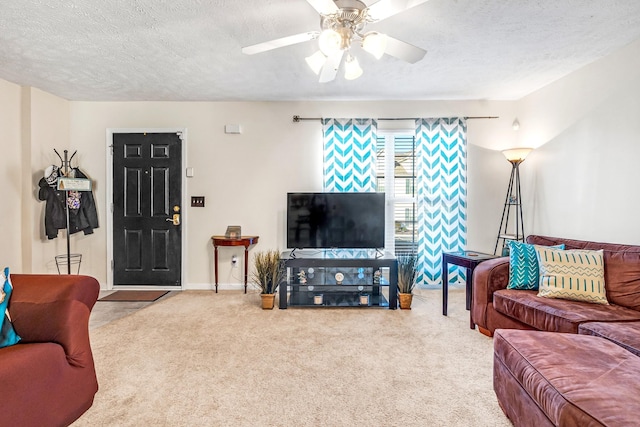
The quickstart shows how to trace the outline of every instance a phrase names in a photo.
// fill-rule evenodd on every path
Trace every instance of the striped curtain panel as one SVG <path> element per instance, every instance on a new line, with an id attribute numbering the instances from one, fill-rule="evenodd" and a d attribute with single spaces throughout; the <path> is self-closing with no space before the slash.
<path id="1" fill-rule="evenodd" d="M 377 123 L 375 119 L 338 119 L 330 118 L 322 120 L 324 141 L 324 191 L 331 192 L 368 192 L 375 191 L 376 178 L 375 161 L 375 153 L 377 133 Z"/>
<path id="2" fill-rule="evenodd" d="M 418 283 L 425 285 L 442 285 L 442 252 L 463 251 L 466 245 L 467 221 L 466 120 L 462 118 L 431 118 L 427 119 L 416 119 L 416 184 L 419 269 Z M 463 270 L 452 265 L 448 274 L 450 284 L 464 278 Z"/>

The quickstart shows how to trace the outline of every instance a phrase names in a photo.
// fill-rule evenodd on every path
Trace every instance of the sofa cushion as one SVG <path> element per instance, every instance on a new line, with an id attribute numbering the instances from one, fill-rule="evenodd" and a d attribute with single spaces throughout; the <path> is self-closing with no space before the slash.
<path id="1" fill-rule="evenodd" d="M 592 336 L 532 331 L 509 330 L 497 329 L 494 338 L 494 351 L 495 365 L 506 368 L 498 372 L 494 366 L 494 388 L 497 394 L 506 374 L 517 381 L 525 392 L 519 395 L 525 399 L 531 399 L 531 404 L 539 407 L 552 424 L 564 426 L 610 426 L 637 425 L 640 406 L 640 358 L 607 340 Z M 498 394 L 502 408 L 511 408 L 519 403 L 510 401 L 515 395 Z"/>
<path id="2" fill-rule="evenodd" d="M 544 236 L 530 235 L 527 239 L 527 243 L 539 245 L 551 246 L 564 243 L 567 249 L 582 249 L 595 250 L 602 249 L 604 253 L 605 278 L 607 298 L 610 303 L 623 306 L 640 311 L 640 246 L 595 242 L 558 238 Z"/>
<path id="3" fill-rule="evenodd" d="M 536 246 L 535 249 L 540 269 L 539 296 L 550 298 L 557 298 L 601 304 L 608 304 L 605 291 L 603 251 L 575 250 L 565 250 Z"/>
<path id="4" fill-rule="evenodd" d="M 536 291 L 513 290 L 503 289 L 493 293 L 493 306 L 496 311 L 510 317 L 514 318 L 539 330 L 556 332 L 577 333 L 579 324 L 591 321 L 629 321 L 640 320 L 640 312 L 612 304 L 608 305 L 594 304 L 583 302 L 538 297 Z"/>
<path id="5" fill-rule="evenodd" d="M 10 346 L 19 342 L 20 338 L 15 331 L 9 313 L 8 307 L 13 289 L 10 279 L 9 267 L 6 267 L 3 272 L 0 272 L 0 348 Z"/>
<path id="6" fill-rule="evenodd" d="M 640 357 L 640 320 L 633 322 L 590 322 L 584 323 L 579 326 L 579 334 L 598 336 L 607 339 L 633 353 Z"/>
<path id="7" fill-rule="evenodd" d="M 506 289 L 515 289 L 534 290 L 538 289 L 539 281 L 539 272 L 538 261 L 534 245 L 511 240 L 507 242 L 509 249 L 509 282 Z M 564 245 L 557 245 L 557 249 L 564 249 Z"/>

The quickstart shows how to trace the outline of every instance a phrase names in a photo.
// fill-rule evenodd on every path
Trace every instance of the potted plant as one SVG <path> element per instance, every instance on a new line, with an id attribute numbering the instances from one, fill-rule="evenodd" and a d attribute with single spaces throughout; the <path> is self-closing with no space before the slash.
<path id="1" fill-rule="evenodd" d="M 254 269 L 252 273 L 252 280 L 257 284 L 261 291 L 262 305 L 262 309 L 274 309 L 275 293 L 283 276 L 283 269 L 281 263 L 280 252 L 276 250 L 265 250 L 256 252 L 254 258 Z"/>
<path id="2" fill-rule="evenodd" d="M 401 309 L 411 309 L 411 306 L 413 294 L 412 293 L 416 283 L 417 273 L 417 255 L 414 253 L 405 253 L 397 256 L 398 272 L 398 283 L 399 303 Z"/>

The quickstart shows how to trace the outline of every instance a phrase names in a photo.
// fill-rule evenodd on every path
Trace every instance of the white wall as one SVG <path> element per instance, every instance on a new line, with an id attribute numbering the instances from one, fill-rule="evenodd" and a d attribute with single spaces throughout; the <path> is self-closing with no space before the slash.
<path id="1" fill-rule="evenodd" d="M 195 177 L 186 179 L 187 190 L 183 205 L 184 225 L 187 229 L 185 248 L 187 256 L 186 286 L 192 288 L 211 288 L 213 275 L 211 235 L 224 233 L 227 225 L 241 225 L 244 234 L 258 234 L 261 240 L 255 249 L 284 249 L 285 194 L 289 191 L 320 191 L 322 187 L 322 142 L 321 125 L 317 121 L 293 123 L 292 116 L 313 117 L 382 117 L 501 116 L 493 120 L 468 120 L 468 143 L 486 147 L 499 146 L 513 136 L 511 129 L 513 102 L 286 102 L 210 103 L 132 102 L 103 103 L 91 102 L 70 102 L 70 147 L 79 151 L 81 167 L 95 180 L 94 192 L 99 210 L 100 227 L 92 236 L 72 237 L 75 249 L 83 255 L 83 273 L 94 275 L 103 285 L 107 282 L 106 238 L 107 195 L 105 191 L 107 155 L 105 136 L 107 128 L 187 128 L 187 165 L 194 168 Z M 493 245 L 498 224 L 502 194 L 497 194 L 492 177 L 497 173 L 501 184 L 509 165 L 498 152 L 469 145 L 469 245 L 478 250 L 493 250 Z M 230 257 L 235 254 L 243 259 L 241 249 L 221 248 L 220 253 L 220 284 L 240 284 L 242 268 L 230 269 Z M 206 196 L 205 208 L 188 207 L 189 196 Z M 224 124 L 241 124 L 242 135 L 224 134 Z M 494 171 L 496 164 L 500 164 L 500 171 Z"/>
<path id="2" fill-rule="evenodd" d="M 2 153 L 0 157 L 0 198 L 4 205 L 2 222 L 0 220 L 0 233 L 3 243 L 0 247 L 0 269 L 9 266 L 13 272 L 22 271 L 22 241 L 21 236 L 22 218 L 22 161 L 21 138 L 21 91 L 19 86 L 0 79 L 0 128 L 3 132 L 1 141 Z"/>
<path id="3" fill-rule="evenodd" d="M 537 147 L 522 165 L 528 172 L 523 171 L 525 200 L 525 222 L 529 222 L 528 232 L 538 234 L 617 243 L 640 244 L 640 227 L 636 226 L 640 203 L 636 188 L 640 175 L 639 161 L 640 153 L 640 40 L 613 54 L 559 80 L 519 101 L 518 108 L 521 126 L 520 145 Z"/>
<path id="4" fill-rule="evenodd" d="M 48 166 L 53 164 L 61 166 L 60 160 L 54 151 L 55 148 L 62 157 L 65 149 L 69 149 L 69 129 L 70 121 L 68 101 L 35 88 L 23 88 L 23 99 L 25 103 L 29 103 L 29 110 L 23 109 L 23 121 L 28 124 L 30 138 L 23 138 L 23 152 L 28 151 L 30 164 L 29 175 L 25 181 L 29 186 L 24 195 L 31 205 L 31 209 L 27 209 L 23 218 L 31 226 L 23 230 L 23 239 L 24 243 L 31 242 L 31 259 L 29 263 L 25 262 L 25 271 L 36 273 L 57 273 L 55 262 L 55 255 L 66 254 L 66 231 L 62 230 L 58 232 L 58 239 L 48 240 L 45 234 L 44 223 L 45 202 L 38 200 L 38 182 L 43 177 L 44 169 Z"/>
<path id="5" fill-rule="evenodd" d="M 3 242 L 0 252 L 1 266 L 11 266 L 13 272 L 28 273 L 55 270 L 54 255 L 60 251 L 59 245 L 45 242 L 43 222 L 44 204 L 37 199 L 37 184 L 47 164 L 58 161 L 52 150 L 54 146 L 61 150 L 67 147 L 69 139 L 69 118 L 67 101 L 33 88 L 25 88 L 0 79 L 0 128 L 2 132 L 0 164 L 0 172 L 3 184 L 0 188 L 0 195 L 5 207 L 0 225 L 0 232 Z"/>
<path id="6" fill-rule="evenodd" d="M 8 221 L 23 225 L 20 232 L 2 222 L 2 233 L 12 243 L 1 250 L 6 263 L 23 264 L 23 272 L 52 272 L 54 255 L 65 251 L 65 237 L 48 242 L 43 236 L 42 214 L 45 204 L 36 200 L 36 183 L 46 165 L 57 162 L 52 148 L 78 150 L 77 163 L 93 178 L 101 227 L 92 235 L 72 235 L 72 251 L 83 254 L 82 272 L 96 277 L 105 286 L 107 277 L 106 240 L 107 195 L 105 191 L 107 152 L 105 135 L 108 128 L 186 128 L 188 132 L 187 164 L 195 169 L 195 177 L 186 179 L 185 206 L 190 195 L 206 196 L 206 208 L 184 207 L 187 262 L 186 287 L 210 288 L 213 276 L 211 235 L 222 233 L 228 224 L 241 225 L 245 233 L 261 235 L 257 249 L 284 247 L 284 196 L 285 192 L 322 189 L 321 134 L 319 122 L 292 123 L 292 116 L 313 117 L 400 117 L 499 116 L 497 120 L 468 120 L 468 248 L 492 252 L 511 166 L 497 150 L 519 145 L 537 147 L 522 166 L 526 232 L 595 240 L 640 244 L 640 232 L 634 225 L 640 202 L 632 190 L 640 175 L 637 167 L 640 103 L 640 42 L 635 43 L 516 102 L 464 101 L 448 102 L 285 102 L 215 103 L 124 102 L 115 103 L 69 102 L 32 88 L 22 88 L 0 80 L 0 121 L 7 137 L 1 142 L 4 152 L 21 159 L 16 163 L 7 155 L 0 160 L 5 180 L 13 184 L 0 188 L 5 199 L 22 199 L 22 215 L 8 213 Z M 229 258 L 240 251 L 221 249 L 221 283 L 241 283 L 241 269 L 231 270 Z M 241 124 L 242 135 L 224 135 L 224 124 Z M 517 116 L 522 126 L 516 133 L 510 125 Z M 21 164 L 27 172 L 21 175 L 15 164 Z M 22 248 L 22 258 L 13 248 Z"/>

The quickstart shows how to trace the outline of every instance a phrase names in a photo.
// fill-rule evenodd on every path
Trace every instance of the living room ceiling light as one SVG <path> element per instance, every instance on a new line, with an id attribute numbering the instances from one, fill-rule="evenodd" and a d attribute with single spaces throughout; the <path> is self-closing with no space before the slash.
<path id="1" fill-rule="evenodd" d="M 341 35 L 336 31 L 332 29 L 325 29 L 320 35 L 318 40 L 319 48 L 324 55 L 328 57 L 336 53 L 341 49 L 342 39 Z"/>
<path id="2" fill-rule="evenodd" d="M 312 55 L 305 58 L 305 60 L 309 66 L 313 71 L 318 76 L 322 68 L 326 62 L 327 58 L 322 52 L 319 50 Z"/>
<path id="3" fill-rule="evenodd" d="M 353 80 L 359 78 L 363 73 L 363 71 L 359 64 L 358 59 L 349 54 L 346 59 L 345 64 L 345 79 L 349 80 Z"/>
<path id="4" fill-rule="evenodd" d="M 512 149 L 503 150 L 502 153 L 507 159 L 511 163 L 517 162 L 515 163 L 521 163 L 533 149 L 531 148 L 514 148 Z"/>
<path id="5" fill-rule="evenodd" d="M 383 34 L 373 31 L 366 34 L 365 35 L 362 41 L 362 48 L 369 53 L 373 55 L 376 59 L 380 59 L 385 52 L 387 43 L 387 38 L 386 34 Z"/>
<path id="6" fill-rule="evenodd" d="M 369 7 L 361 0 L 306 0 L 320 15 L 320 31 L 310 31 L 241 48 L 243 53 L 251 55 L 309 40 L 318 40 L 319 49 L 325 57 L 323 63 L 321 57 L 315 54 L 304 59 L 315 73 L 320 75 L 319 82 L 323 83 L 334 80 L 345 53 L 348 53 L 345 62 L 345 77 L 352 79 L 358 78 L 363 72 L 355 58 L 349 54 L 354 41 L 359 42 L 362 49 L 379 59 L 386 54 L 413 64 L 421 60 L 426 53 L 424 49 L 375 31 L 364 32 L 368 24 L 380 21 L 426 2 L 428 0 L 379 0 Z"/>

